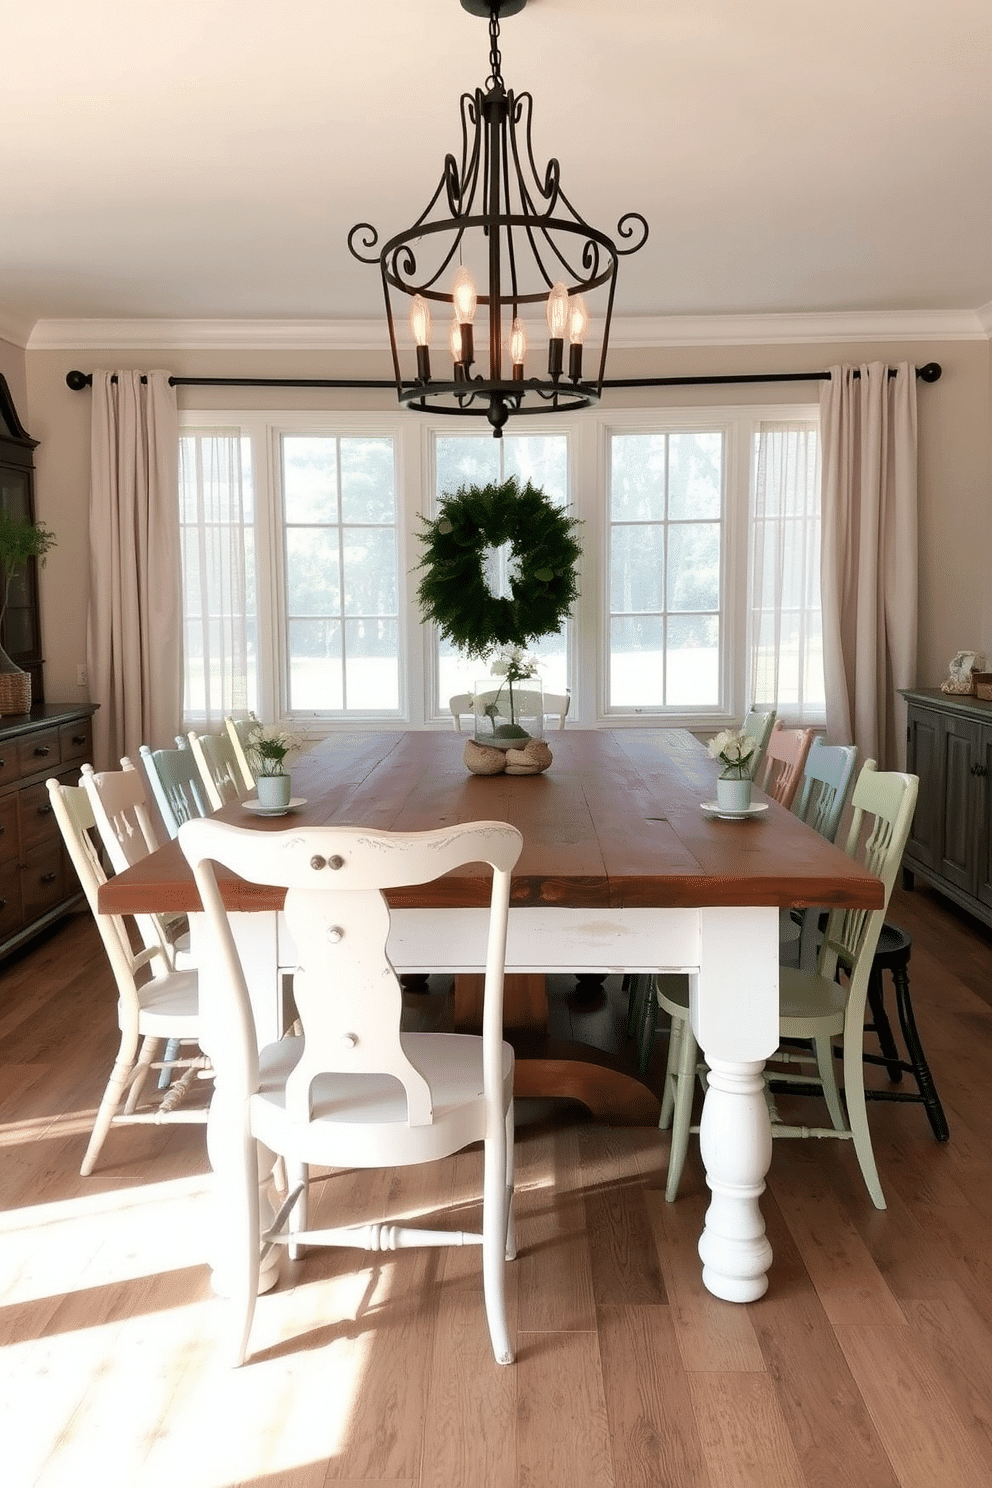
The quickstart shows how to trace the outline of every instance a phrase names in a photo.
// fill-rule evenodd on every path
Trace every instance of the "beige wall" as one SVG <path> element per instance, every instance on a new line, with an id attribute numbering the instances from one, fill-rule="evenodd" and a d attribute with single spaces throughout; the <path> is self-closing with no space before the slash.
<path id="1" fill-rule="evenodd" d="M 958 648 L 985 649 L 992 657 L 992 604 L 987 576 L 992 545 L 992 433 L 992 375 L 989 343 L 976 340 L 948 342 L 715 347 L 614 352 L 611 358 L 610 377 L 715 375 L 818 370 L 843 362 L 940 362 L 944 371 L 939 383 L 918 385 L 920 464 L 920 618 L 917 685 L 934 687 L 946 674 L 947 661 Z M 42 621 L 46 658 L 46 695 L 53 701 L 74 701 L 86 696 L 76 685 L 76 665 L 85 659 L 87 529 L 90 393 L 70 393 L 63 379 L 70 368 L 166 368 L 177 376 L 388 377 L 385 359 L 376 355 L 296 351 L 181 351 L 150 348 L 137 354 L 114 351 L 29 351 L 26 356 L 26 412 L 18 411 L 38 445 L 37 509 L 60 538 L 42 576 Z M 396 407 L 392 393 L 307 390 L 179 388 L 179 407 L 307 408 Z M 788 383 L 615 392 L 607 395 L 603 406 L 686 406 L 717 403 L 808 402 L 816 400 L 818 383 Z M 0 340 L 0 370 L 5 370 L 5 344 Z M 15 376 L 19 353 L 10 348 Z"/>

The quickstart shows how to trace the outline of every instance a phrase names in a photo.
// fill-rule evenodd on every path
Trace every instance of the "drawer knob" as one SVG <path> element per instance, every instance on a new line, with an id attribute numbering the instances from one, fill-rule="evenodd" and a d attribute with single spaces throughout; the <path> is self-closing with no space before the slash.
<path id="1" fill-rule="evenodd" d="M 51 751 L 51 745 L 36 745 L 33 752 L 36 756 L 43 757 L 47 757 Z"/>
<path id="2" fill-rule="evenodd" d="M 49 803 L 43 803 L 37 807 L 37 814 L 40 816 L 45 816 L 53 813 L 53 806 Z"/>
<path id="3" fill-rule="evenodd" d="M 6 829 L 4 824 L 0 824 L 0 837 L 4 834 Z"/>
<path id="4" fill-rule="evenodd" d="M 986 766 L 977 762 L 971 766 L 971 775 L 978 777 L 985 777 L 988 772 Z"/>
<path id="5" fill-rule="evenodd" d="M 57 875 L 53 870 L 47 873 L 42 875 L 41 880 L 42 884 L 49 884 L 55 882 Z"/>
<path id="6" fill-rule="evenodd" d="M 71 742 L 75 745 L 81 745 L 86 743 L 87 739 L 87 734 L 77 734 L 72 736 Z"/>
<path id="7" fill-rule="evenodd" d="M 6 907 L 7 902 L 5 898 L 0 898 L 0 912 Z"/>

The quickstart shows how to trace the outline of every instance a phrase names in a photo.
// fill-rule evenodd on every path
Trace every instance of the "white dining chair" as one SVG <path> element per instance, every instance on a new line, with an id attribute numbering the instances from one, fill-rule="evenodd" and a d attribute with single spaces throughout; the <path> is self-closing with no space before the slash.
<path id="1" fill-rule="evenodd" d="M 502 1038 L 502 1001 L 510 874 L 522 847 L 521 833 L 504 822 L 474 822 L 425 832 L 393 833 L 362 827 L 305 827 L 265 834 L 204 818 L 182 825 L 178 841 L 192 866 L 211 935 L 212 1056 L 224 1102 L 211 1133 L 215 1173 L 229 1171 L 238 1193 L 227 1195 L 239 1218 L 227 1275 L 238 1315 L 236 1363 L 244 1362 L 258 1284 L 260 1242 L 287 1244 L 294 1255 L 305 1245 L 342 1245 L 379 1250 L 421 1245 L 481 1244 L 484 1296 L 492 1347 L 498 1363 L 513 1362 L 505 1309 L 504 1258 L 513 1256 L 513 1050 Z M 465 864 L 489 865 L 491 875 L 482 1035 L 401 1032 L 401 988 L 385 951 L 391 918 L 383 890 L 425 883 Z M 411 1227 L 403 1216 L 393 1223 L 307 1229 L 308 1167 L 393 1167 L 439 1160 L 479 1141 L 484 1151 L 482 1232 Z M 258 1050 L 245 977 L 215 876 L 215 863 L 247 881 L 286 888 L 284 914 L 298 954 L 293 993 L 303 1033 Z M 292 1190 L 272 1231 L 260 1237 L 256 1143 L 284 1159 Z"/>
<path id="2" fill-rule="evenodd" d="M 782 1041 L 809 1041 L 814 1048 L 811 1054 L 782 1045 L 766 1063 L 765 1086 L 774 1137 L 833 1137 L 852 1140 L 864 1180 L 875 1208 L 886 1208 L 868 1129 L 863 1070 L 865 1008 L 874 955 L 912 821 L 918 792 L 918 777 L 900 772 L 878 772 L 872 759 L 860 771 L 852 798 L 853 816 L 844 850 L 883 882 L 885 903 L 878 910 L 833 909 L 828 916 L 815 972 L 781 966 L 779 1032 Z M 677 1195 L 691 1131 L 691 1110 L 696 1079 L 706 1082 L 690 1020 L 686 979 L 672 977 L 657 993 L 659 1003 L 672 1019 L 672 1031 L 659 1126 L 673 1125 L 665 1197 L 672 1202 Z M 831 1127 L 788 1124 L 780 1120 L 770 1088 L 772 1080 L 806 1093 L 822 1092 L 831 1120 Z M 843 1056 L 844 1090 L 843 1101 L 836 1082 L 832 1039 L 840 1037 Z M 815 1065 L 816 1075 L 795 1072 L 795 1066 Z"/>
<path id="3" fill-rule="evenodd" d="M 255 790 L 255 773 L 251 764 L 251 753 L 250 736 L 253 730 L 259 727 L 259 721 L 254 713 L 250 713 L 244 718 L 236 718 L 232 715 L 225 716 L 225 728 L 246 790 L 251 791 Z"/>
<path id="4" fill-rule="evenodd" d="M 562 731 L 570 706 L 570 692 L 556 693 L 543 690 L 543 711 L 545 719 L 553 721 L 555 728 Z M 462 719 L 466 717 L 469 721 L 469 732 L 474 728 L 475 704 L 474 694 L 462 693 L 449 697 L 449 708 L 456 731 L 463 732 Z"/>
<path id="5" fill-rule="evenodd" d="M 80 1170 L 82 1177 L 91 1174 L 112 1125 L 170 1121 L 204 1122 L 207 1111 L 182 1105 L 193 1081 L 208 1068 L 201 1052 L 182 1053 L 183 1047 L 197 1046 L 200 1032 L 197 973 L 193 970 L 176 970 L 160 943 L 144 944 L 134 950 L 125 917 L 99 912 L 98 890 L 107 880 L 92 834 L 96 826 L 91 795 L 84 787 L 70 787 L 53 778 L 46 781 L 54 816 L 92 913 L 114 976 L 118 996 L 119 1048 L 96 1117 Z M 153 1104 L 139 1109 L 148 1073 L 154 1068 L 163 1040 L 180 1050 L 172 1060 L 167 1054 L 161 1065 L 182 1073 Z"/>
<path id="6" fill-rule="evenodd" d="M 219 810 L 224 804 L 238 799 L 247 793 L 242 774 L 226 729 L 222 735 L 189 731 L 187 738 L 202 779 L 211 810 Z"/>

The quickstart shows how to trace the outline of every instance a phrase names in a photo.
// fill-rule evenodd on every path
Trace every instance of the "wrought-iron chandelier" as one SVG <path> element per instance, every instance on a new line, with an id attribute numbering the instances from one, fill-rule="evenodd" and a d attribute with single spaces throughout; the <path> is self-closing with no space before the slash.
<path id="1" fill-rule="evenodd" d="M 461 95 L 461 157 L 445 156 L 441 179 L 427 207 L 411 227 L 389 238 L 376 254 L 379 232 L 369 223 L 357 223 L 348 236 L 349 249 L 359 261 L 380 266 L 396 387 L 400 402 L 418 411 L 487 417 L 497 439 L 511 414 L 538 414 L 589 407 L 602 393 L 619 257 L 637 251 L 647 239 L 648 225 L 641 213 L 625 213 L 616 226 L 622 246 L 581 218 L 561 189 L 559 160 L 551 158 L 541 177 L 536 166 L 531 141 L 532 96 L 506 90 L 501 73 L 499 18 L 519 13 L 527 0 L 461 0 L 463 9 L 489 20 L 490 72 L 485 88 Z M 450 376 L 434 377 L 431 368 L 432 306 L 450 306 Z M 548 330 L 546 375 L 529 375 L 527 307 L 544 305 Z M 593 378 L 583 376 L 583 344 L 591 322 L 585 296 L 594 292 L 605 302 L 598 367 Z M 416 350 L 416 377 L 402 376 L 392 294 L 409 296 L 409 324 Z M 488 346 L 477 346 L 474 319 L 478 306 L 488 307 Z M 488 357 L 488 376 L 473 372 L 478 352 Z"/>

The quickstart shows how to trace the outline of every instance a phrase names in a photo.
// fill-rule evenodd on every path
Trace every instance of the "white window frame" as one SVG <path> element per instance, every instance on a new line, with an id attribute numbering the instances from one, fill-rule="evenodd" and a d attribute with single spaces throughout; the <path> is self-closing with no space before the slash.
<path id="1" fill-rule="evenodd" d="M 579 596 L 569 623 L 568 682 L 571 692 L 569 724 L 574 727 L 684 727 L 706 732 L 740 720 L 749 701 L 748 593 L 754 437 L 762 421 L 819 420 L 819 406 L 801 403 L 588 410 L 561 417 L 541 418 L 537 432 L 567 437 L 568 511 L 580 520 Z M 256 560 L 258 568 L 258 699 L 264 718 L 297 718 L 313 738 L 345 728 L 452 728 L 445 701 L 438 698 L 438 654 L 435 626 L 424 623 L 417 604 L 420 517 L 434 514 L 434 440 L 454 432 L 451 418 L 416 416 L 402 409 L 381 412 L 334 410 L 238 410 L 210 408 L 181 410 L 180 430 L 236 426 L 251 441 L 256 517 Z M 710 710 L 619 709 L 607 705 L 607 665 L 609 654 L 609 443 L 611 433 L 673 432 L 705 428 L 725 431 L 725 541 L 723 550 L 726 633 L 719 705 Z M 397 555 L 399 588 L 400 712 L 338 716 L 288 712 L 285 582 L 279 440 L 282 434 L 386 436 L 394 441 L 397 508 Z M 463 424 L 466 433 L 484 430 Z"/>
<path id="2" fill-rule="evenodd" d="M 751 568 L 752 502 L 755 438 L 763 421 L 819 421 L 819 405 L 797 404 L 778 405 L 754 404 L 626 410 L 594 415 L 599 426 L 599 482 L 603 514 L 597 549 L 598 636 L 596 654 L 596 726 L 671 726 L 705 730 L 718 729 L 740 721 L 749 705 L 750 671 L 748 587 Z M 721 578 L 725 627 L 718 702 L 712 708 L 610 707 L 608 700 L 610 643 L 609 577 L 610 513 L 610 441 L 613 434 L 694 432 L 703 430 L 720 432 L 724 434 L 723 507 L 724 537 L 721 554 Z"/>

